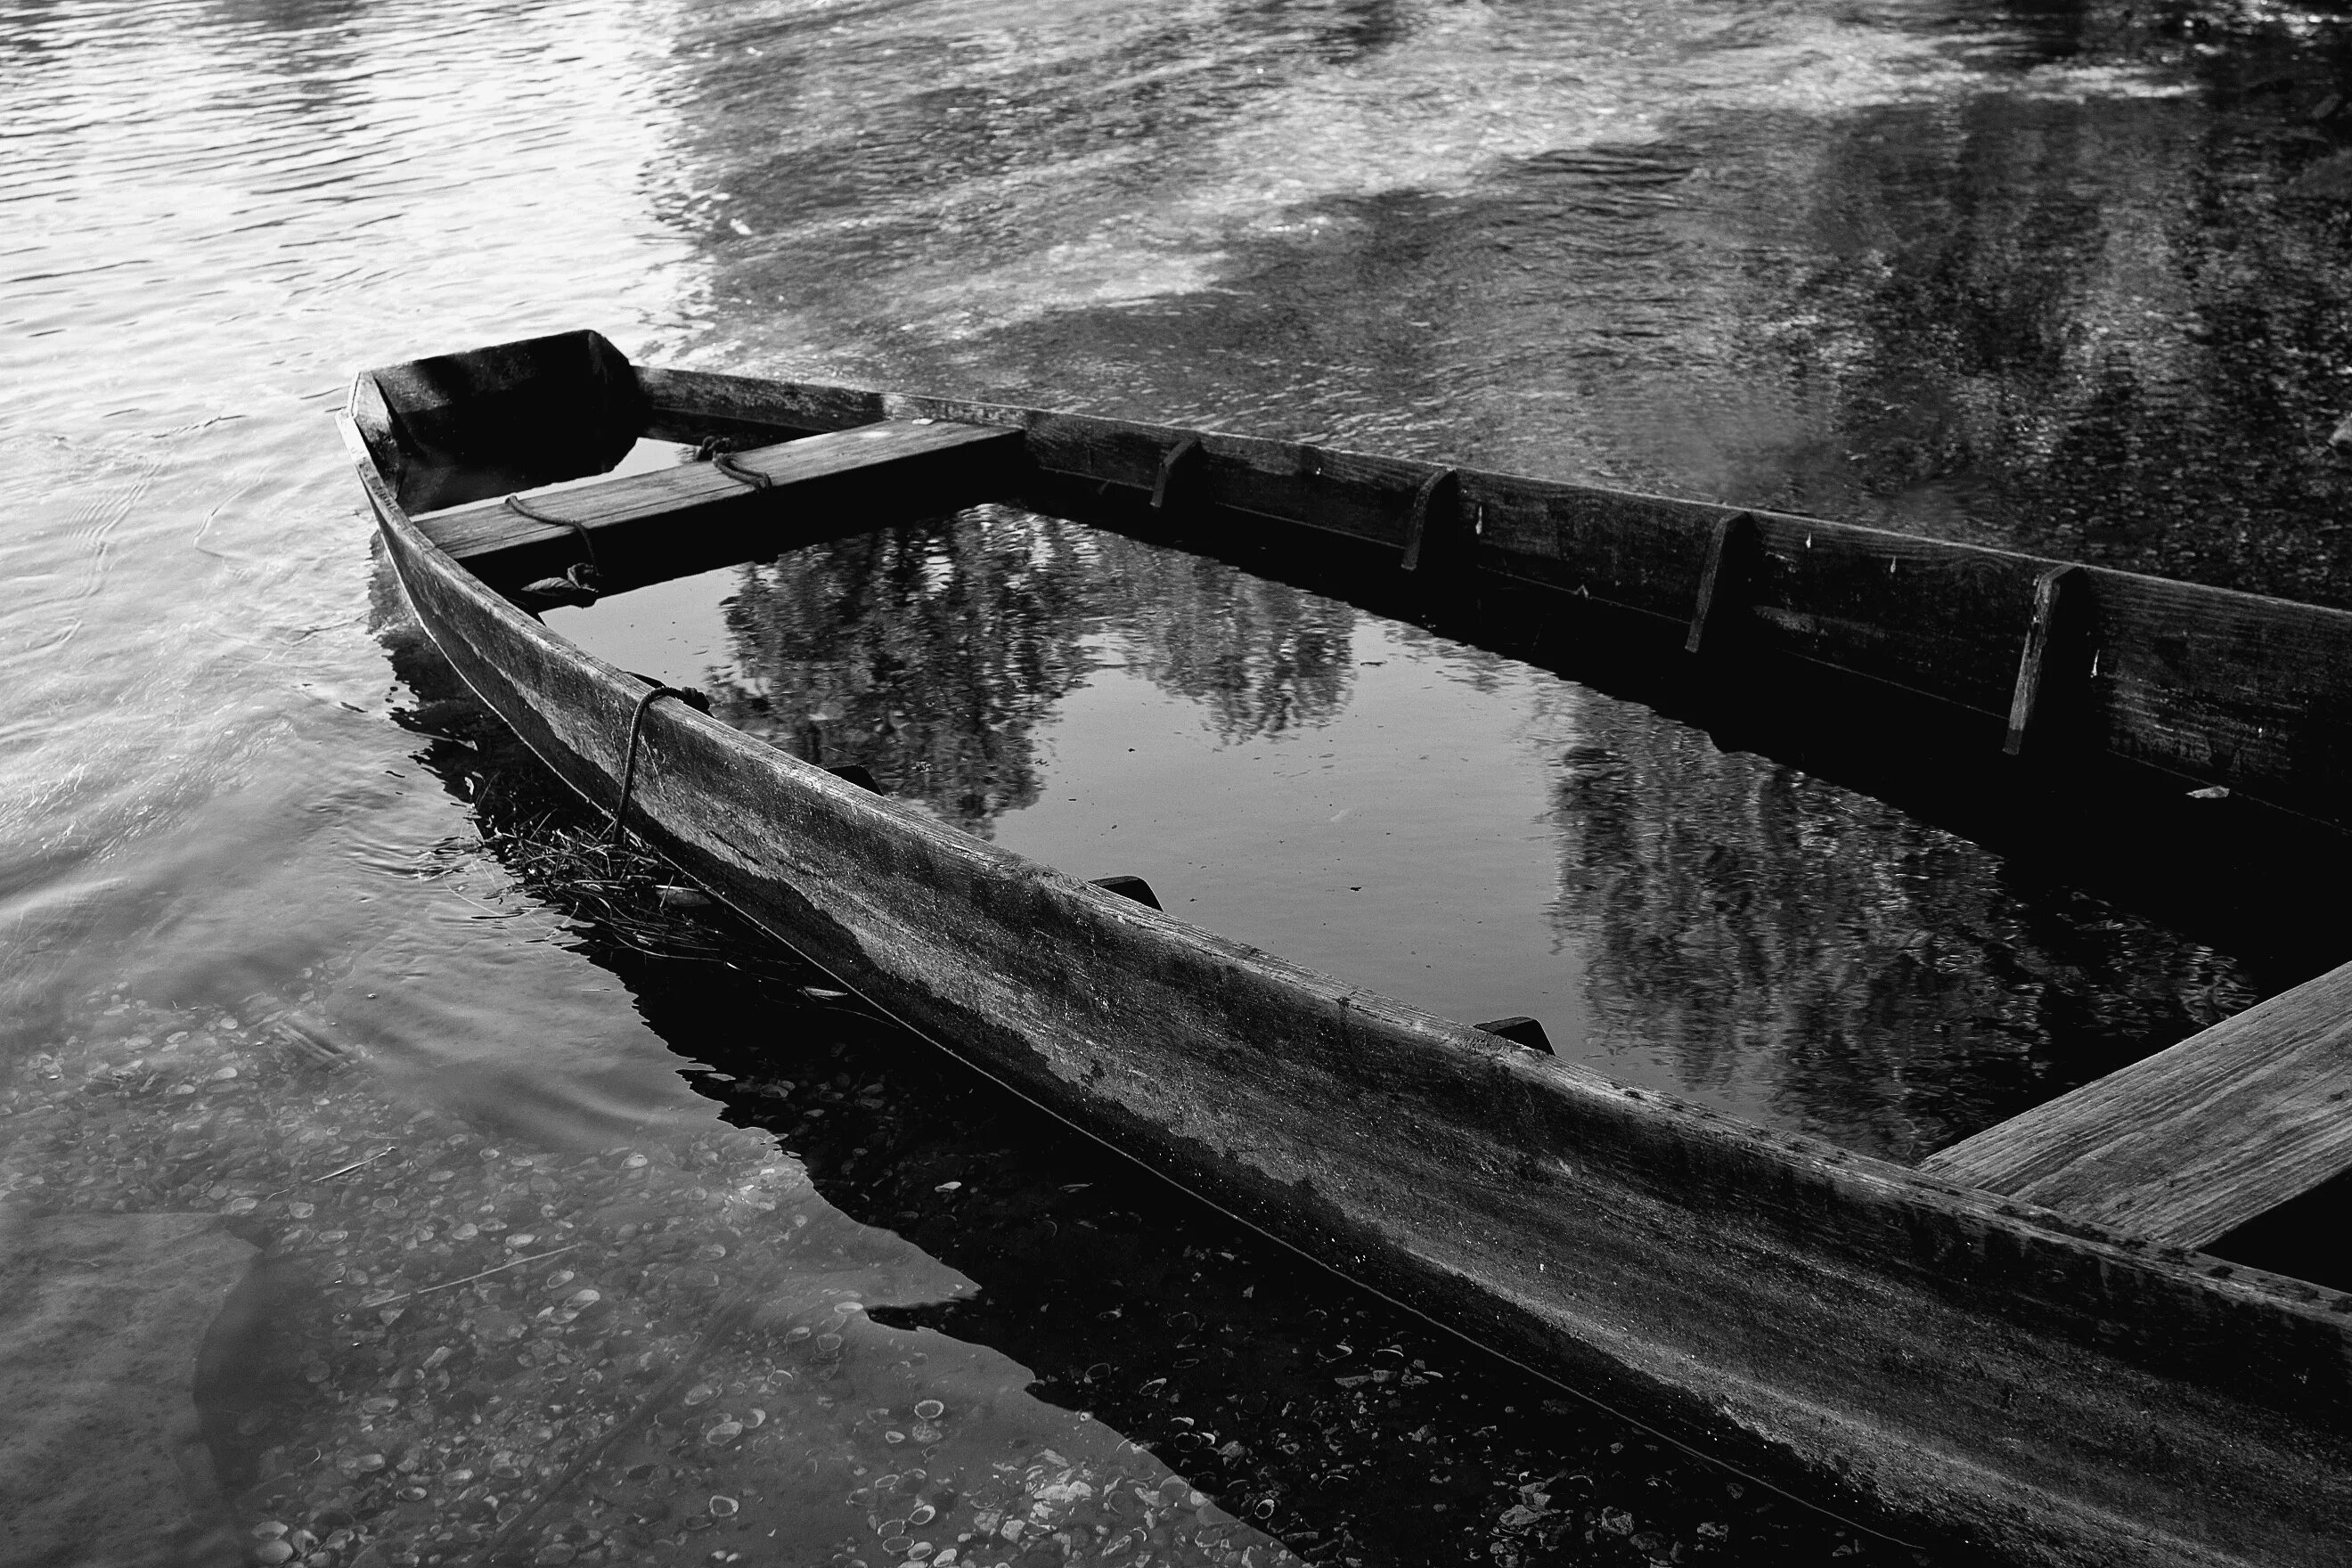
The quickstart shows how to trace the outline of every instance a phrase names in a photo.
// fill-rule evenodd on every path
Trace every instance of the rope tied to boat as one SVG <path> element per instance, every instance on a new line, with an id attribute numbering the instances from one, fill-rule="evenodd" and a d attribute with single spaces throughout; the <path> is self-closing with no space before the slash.
<path id="1" fill-rule="evenodd" d="M 597 592 L 599 571 L 592 535 L 585 524 L 577 520 L 540 510 L 514 493 L 503 497 L 503 507 L 530 521 L 570 530 L 579 540 L 585 558 L 563 574 L 573 584 L 593 594 Z"/>
<path id="2" fill-rule="evenodd" d="M 694 706 L 699 694 L 675 687 L 656 684 L 638 700 L 633 711 L 625 749 L 619 797 L 604 841 L 608 845 L 617 844 L 622 837 L 634 787 L 634 774 L 640 748 L 644 719 L 650 705 L 659 698 L 671 697 Z"/>
<path id="3" fill-rule="evenodd" d="M 741 465 L 730 452 L 714 450 L 708 458 L 712 467 L 727 476 L 754 489 L 765 489 L 772 487 L 774 481 L 770 476 Z"/>

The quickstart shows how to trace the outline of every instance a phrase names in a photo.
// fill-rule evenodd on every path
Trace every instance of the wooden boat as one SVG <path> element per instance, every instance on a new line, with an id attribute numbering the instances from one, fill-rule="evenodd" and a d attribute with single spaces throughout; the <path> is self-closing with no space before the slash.
<path id="1" fill-rule="evenodd" d="M 358 376 L 344 426 L 390 558 L 425 628 L 470 685 L 574 790 L 630 825 L 710 890 L 977 1068 L 1338 1269 L 1559 1379 L 1611 1391 L 1708 1452 L 1791 1479 L 1909 1538 L 2023 1563 L 2342 1563 L 2352 1559 L 2352 1296 L 2197 1250 L 2352 1164 L 2351 966 L 1909 1169 L 1614 1083 L 1507 1038 L 1344 984 L 972 838 L 717 721 L 555 637 L 527 606 L 576 591 L 590 560 L 607 592 L 993 498 L 1231 551 L 1288 552 L 1360 594 L 1512 602 L 1545 627 L 1604 625 L 1610 646 L 1727 681 L 1754 668 L 1822 670 L 1836 690 L 1875 690 L 1998 769 L 2052 758 L 2113 804 L 2116 771 L 2343 825 L 2352 805 L 2352 615 L 1823 521 L 1075 415 L 638 367 L 589 332 L 387 366 Z M 607 473 L 641 436 L 734 447 L 722 458 L 502 500 L 522 489 Z"/>

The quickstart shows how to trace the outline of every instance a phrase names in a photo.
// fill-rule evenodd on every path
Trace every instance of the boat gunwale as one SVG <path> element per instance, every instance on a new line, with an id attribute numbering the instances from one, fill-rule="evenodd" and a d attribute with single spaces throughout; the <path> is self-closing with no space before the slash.
<path id="1" fill-rule="evenodd" d="M 1150 464 L 1192 440 L 1207 459 L 1241 466 L 1254 480 L 1318 486 L 1318 503 L 1338 501 L 1366 525 L 1352 526 L 1220 493 L 1213 506 L 1355 543 L 1401 551 L 1410 499 L 1434 478 L 1453 475 L 1463 504 L 1542 511 L 1564 532 L 1563 512 L 1621 513 L 1678 534 L 1648 566 L 1675 558 L 1665 583 L 1608 584 L 1600 573 L 1524 548 L 1527 534 L 1497 543 L 1479 534 L 1457 560 L 1457 571 L 1585 600 L 1666 626 L 1689 625 L 1699 599 L 1714 531 L 1741 519 L 1762 530 L 1764 555 L 1784 563 L 1837 549 L 1859 557 L 1990 587 L 2007 625 L 1980 626 L 1979 670 L 1959 670 L 1962 660 L 1920 656 L 1909 669 L 1839 656 L 1833 633 L 1871 639 L 1876 627 L 1816 608 L 1751 605 L 1745 640 L 1785 659 L 1950 708 L 1990 728 L 1994 744 L 2014 716 L 2041 579 L 2063 572 L 2076 618 L 2090 612 L 2122 621 L 2195 609 L 2207 647 L 2241 654 L 2233 637 L 2285 654 L 2304 640 L 2352 657 L 2352 609 L 1979 543 L 1919 536 L 1863 523 L 1275 438 L 991 402 L 700 371 L 633 365 L 650 435 L 684 427 L 832 431 L 882 418 L 952 420 L 1024 431 L 1041 472 L 1150 494 L 1157 477 Z M 2287 745 L 2285 726 L 2250 709 L 2236 740 L 2199 733 L 2204 766 L 2173 742 L 2198 727 L 2173 721 L 2170 708 L 2219 700 L 2194 680 L 2167 686 L 2145 678 L 2145 666 L 2173 659 L 2173 649 L 2121 639 L 2074 655 L 2098 679 L 2100 663 L 2141 669 L 2129 694 L 2102 707 L 2077 690 L 2063 705 L 2077 721 L 2104 716 L 2101 734 L 2036 741 L 2035 756 L 2080 763 L 2102 758 L 2194 788 L 2221 784 L 2259 805 L 2336 834 L 2352 834 L 2352 723 L 2321 739 L 2336 748 L 2310 767 L 2262 773 L 2249 752 Z M 1056 468 L 1039 440 L 1099 456 L 1094 446 L 1141 447 L 1079 467 Z M 2256 708 L 2288 709 L 2305 692 L 2266 684 L 2262 692 L 2234 691 Z M 2304 662 L 2335 675 L 2337 662 L 2319 651 Z M 796 417 L 750 418 L 759 409 Z"/>

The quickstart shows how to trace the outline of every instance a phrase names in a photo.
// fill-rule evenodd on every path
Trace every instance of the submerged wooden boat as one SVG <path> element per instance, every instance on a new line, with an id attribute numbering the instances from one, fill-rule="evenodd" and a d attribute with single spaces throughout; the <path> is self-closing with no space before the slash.
<path id="1" fill-rule="evenodd" d="M 716 894 L 977 1068 L 1330 1266 L 1573 1385 L 1604 1386 L 1704 1450 L 1799 1483 L 1909 1538 L 2030 1563 L 2340 1563 L 2352 1559 L 2352 1296 L 2197 1250 L 2352 1165 L 2352 965 L 1910 1169 L 1612 1082 L 1508 1039 L 1341 984 L 972 838 L 709 718 L 569 646 L 527 607 L 594 574 L 608 592 L 770 553 L 793 544 L 999 498 L 1219 550 L 1302 559 L 1360 598 L 1509 604 L 1546 629 L 1599 626 L 1615 652 L 1730 680 L 1790 668 L 1879 693 L 1996 767 L 2049 767 L 2112 804 L 2118 776 L 2263 802 L 2335 828 L 2352 812 L 2352 615 L 1827 522 L 1101 418 L 633 366 L 592 332 L 387 366 L 358 376 L 345 425 L 390 558 L 424 626 L 467 682 L 574 790 L 630 825 Z M 732 447 L 719 458 L 506 500 L 527 488 L 606 473 L 641 436 Z"/>

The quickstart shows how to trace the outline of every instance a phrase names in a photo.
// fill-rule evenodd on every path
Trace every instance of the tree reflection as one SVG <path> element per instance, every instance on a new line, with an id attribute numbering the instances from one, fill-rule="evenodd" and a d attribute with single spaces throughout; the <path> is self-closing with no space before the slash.
<path id="1" fill-rule="evenodd" d="M 1756 754 L 1721 752 L 1702 734 L 1619 701 L 1582 697 L 1575 720 L 1585 742 L 1567 751 L 1556 795 L 1561 885 L 1554 923 L 1580 944 L 1600 1047 L 1649 1047 L 1671 1058 L 1694 1092 L 1721 1091 L 1763 1069 L 1767 1097 L 1790 1121 L 1849 1146 L 1909 1160 L 2147 1054 L 2252 1003 L 2257 996 L 2236 961 L 2072 888 L 2032 885 L 1982 847 Z"/>
<path id="2" fill-rule="evenodd" d="M 1223 563 L 1113 536 L 1104 539 L 1103 552 L 1118 618 L 1129 646 L 1130 664 L 1157 685 L 1202 703 L 1219 739 L 1233 743 L 1321 723 L 1346 705 L 1353 660 L 1349 643 L 1354 614 L 1345 604 L 1240 572 Z"/>
<path id="3" fill-rule="evenodd" d="M 1098 667 L 1124 662 L 1164 689 L 1199 702 L 1218 738 L 1231 743 L 1320 723 L 1345 705 L 1350 668 L 1349 607 L 1208 561 L 1004 507 L 982 507 L 938 522 L 886 530 L 814 546 L 742 569 L 738 593 L 726 607 L 737 672 L 712 687 L 715 711 L 732 724 L 825 766 L 863 765 L 900 796 L 926 803 L 960 827 L 985 837 L 996 817 L 1034 802 L 1040 788 L 1036 735 L 1055 704 Z"/>

